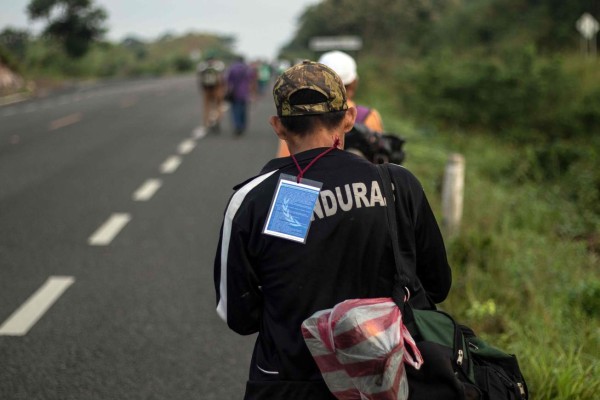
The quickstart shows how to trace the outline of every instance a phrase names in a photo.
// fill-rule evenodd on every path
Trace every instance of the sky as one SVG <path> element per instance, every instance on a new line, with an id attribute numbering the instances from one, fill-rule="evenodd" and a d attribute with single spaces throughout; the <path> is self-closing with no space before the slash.
<path id="1" fill-rule="evenodd" d="M 237 38 L 235 50 L 249 58 L 266 58 L 271 59 L 277 55 L 278 49 L 292 39 L 298 27 L 298 18 L 309 5 L 318 4 L 319 0 L 171 0 L 93 0 L 94 4 L 103 7 L 108 14 L 106 38 L 116 42 L 131 34 L 146 40 L 152 40 L 165 33 L 170 32 L 177 35 L 189 32 L 210 33 L 222 35 L 233 35 Z M 26 9 L 31 0 L 1 0 L 0 13 L 0 32 L 7 27 L 22 29 L 28 29 L 37 34 L 44 26 L 43 22 L 32 22 L 28 20 Z"/>

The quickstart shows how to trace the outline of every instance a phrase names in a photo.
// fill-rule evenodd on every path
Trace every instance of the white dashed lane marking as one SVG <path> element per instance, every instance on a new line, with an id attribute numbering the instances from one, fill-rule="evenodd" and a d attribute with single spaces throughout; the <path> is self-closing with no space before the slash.
<path id="1" fill-rule="evenodd" d="M 200 126 L 200 127 L 195 128 L 192 134 L 193 139 L 201 139 L 205 137 L 206 136 L 206 132 L 205 128 Z"/>
<path id="2" fill-rule="evenodd" d="M 26 334 L 44 314 L 58 299 L 75 281 L 74 277 L 64 277 L 57 276 L 49 278 L 23 305 L 21 305 L 0 327 L 0 335 L 9 336 L 22 336 Z"/>
<path id="3" fill-rule="evenodd" d="M 134 201 L 146 201 L 150 199 L 162 185 L 162 181 L 158 179 L 148 179 L 141 187 L 137 189 L 133 196 Z"/>
<path id="4" fill-rule="evenodd" d="M 194 140 L 190 139 L 187 139 L 180 143 L 179 147 L 178 145 L 178 150 L 179 154 L 187 154 L 189 153 L 195 148 L 196 144 Z"/>
<path id="5" fill-rule="evenodd" d="M 181 157 L 177 156 L 171 156 L 168 158 L 161 164 L 160 169 L 161 173 L 166 174 L 172 173 L 176 171 L 182 161 Z"/>
<path id="6" fill-rule="evenodd" d="M 88 239 L 88 244 L 95 246 L 104 246 L 110 244 L 112 241 L 131 219 L 130 214 L 124 213 L 114 213 L 103 225 L 99 227 L 97 231 Z"/>

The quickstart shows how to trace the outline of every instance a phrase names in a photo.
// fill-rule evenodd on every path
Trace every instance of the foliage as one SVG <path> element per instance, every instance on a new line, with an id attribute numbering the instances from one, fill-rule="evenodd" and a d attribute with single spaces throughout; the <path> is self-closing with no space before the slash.
<path id="1" fill-rule="evenodd" d="M 569 305 L 576 309 L 580 309 L 586 316 L 594 318 L 600 318 L 600 280 L 592 280 L 590 281 L 581 282 L 569 291 Z"/>
<path id="2" fill-rule="evenodd" d="M 48 20 L 48 24 L 43 33 L 58 40 L 63 44 L 65 50 L 68 55 L 75 58 L 82 57 L 89 49 L 92 43 L 101 38 L 105 31 L 103 24 L 108 15 L 102 8 L 94 6 L 92 0 L 31 0 L 27 10 L 31 19 L 39 19 L 43 18 Z"/>
<path id="3" fill-rule="evenodd" d="M 24 58 L 27 48 L 28 43 L 30 40 L 31 36 L 27 30 L 23 30 L 7 27 L 0 34 L 0 46 L 4 47 L 8 51 L 16 58 L 21 60 Z"/>
<path id="4" fill-rule="evenodd" d="M 455 2 L 452 0 L 325 0 L 308 8 L 300 18 L 300 27 L 295 37 L 281 52 L 285 53 L 306 49 L 312 37 L 319 36 L 355 35 L 362 37 L 365 48 L 384 54 L 398 50 L 406 50 L 419 44 L 424 33 L 433 22 L 440 17 L 445 10 Z M 396 41 L 392 38 L 403 38 Z"/>
<path id="5" fill-rule="evenodd" d="M 492 57 L 481 57 L 477 54 L 454 58 L 451 53 L 443 52 L 427 58 L 416 67 L 405 69 L 398 73 L 399 82 L 404 82 L 405 104 L 407 109 L 423 117 L 462 128 L 482 128 L 504 136 L 508 134 L 517 139 L 526 140 L 543 137 L 547 139 L 566 137 L 584 136 L 600 128 L 596 92 L 585 94 L 577 76 L 566 70 L 557 57 L 543 58 L 531 48 L 505 51 Z"/>
<path id="6" fill-rule="evenodd" d="M 440 181 L 447 154 L 459 151 L 467 160 L 464 213 L 460 236 L 446 239 L 450 262 L 453 268 L 453 286 L 449 299 L 441 306 L 491 343 L 517 355 L 531 391 L 531 398 L 544 400 L 595 399 L 600 388 L 600 267 L 600 252 L 597 246 L 597 235 L 600 230 L 596 200 L 600 190 L 600 174 L 597 170 L 598 142 L 565 141 L 540 148 L 533 144 L 516 144 L 485 133 L 453 131 L 417 128 L 409 122 L 411 116 L 383 112 L 386 125 L 403 127 L 401 132 L 407 140 L 407 167 L 417 175 L 423 184 L 433 207 L 439 215 Z M 596 215 L 596 225 L 588 230 L 587 236 L 568 231 L 570 225 L 588 222 L 591 215 Z M 564 172 L 543 173 L 542 165 L 548 167 L 560 165 Z M 591 196 L 584 204 L 577 196 Z M 582 180 L 574 185 L 571 180 Z"/>
<path id="7" fill-rule="evenodd" d="M 19 72 L 20 68 L 20 67 L 13 54 L 0 44 L 0 64 L 4 65 L 10 69 L 15 72 Z"/>
<path id="8" fill-rule="evenodd" d="M 600 15 L 600 3 L 587 0 L 572 0 L 568 1 L 554 0 L 465 0 L 460 2 L 460 6 L 454 7 L 434 26 L 425 41 L 429 49 L 438 47 L 458 49 L 475 48 L 484 48 L 491 50 L 506 47 L 518 47 L 524 45 L 533 45 L 545 52 L 578 47 L 579 34 L 575 31 L 575 21 L 585 12 Z"/>
<path id="9" fill-rule="evenodd" d="M 11 69 L 23 71 L 26 78 L 41 81 L 68 79 L 80 79 L 139 76 L 155 76 L 192 71 L 195 67 L 194 55 L 209 50 L 226 60 L 232 58 L 231 37 L 194 33 L 190 33 L 177 37 L 173 36 L 152 42 L 139 39 L 135 37 L 127 37 L 121 43 L 97 42 L 91 44 L 86 54 L 78 58 L 69 57 L 60 42 L 50 37 L 30 38 L 26 43 L 26 51 L 22 57 L 16 57 L 11 51 L 6 51 L 6 55 L 14 61 Z"/>
<path id="10" fill-rule="evenodd" d="M 364 59 L 377 57 L 384 76 L 390 77 L 396 93 L 401 97 L 403 110 L 435 127 L 483 131 L 523 143 L 538 141 L 549 143 L 567 138 L 588 137 L 600 129 L 600 69 L 597 61 L 584 59 L 573 53 L 579 49 L 580 36 L 575 27 L 575 21 L 585 11 L 600 15 L 600 3 L 587 0 L 562 1 L 554 0 L 355 0 L 326 0 L 307 9 L 300 19 L 300 26 L 296 36 L 282 51 L 287 54 L 308 54 L 307 45 L 312 37 L 349 34 L 362 36 L 365 48 L 358 54 L 359 68 Z"/>
<path id="11" fill-rule="evenodd" d="M 575 21 L 585 12 L 600 16 L 600 3 L 587 0 L 564 1 L 560 0 L 325 0 L 306 9 L 299 20 L 299 28 L 294 38 L 282 50 L 282 54 L 306 51 L 310 38 L 318 36 L 357 35 L 363 39 L 364 47 L 368 52 L 385 55 L 394 54 L 410 56 L 434 52 L 441 48 L 463 49 L 470 48 L 482 48 L 491 50 L 508 46 L 513 47 L 531 44 L 545 52 L 559 49 L 578 48 L 579 35 L 574 28 Z"/>

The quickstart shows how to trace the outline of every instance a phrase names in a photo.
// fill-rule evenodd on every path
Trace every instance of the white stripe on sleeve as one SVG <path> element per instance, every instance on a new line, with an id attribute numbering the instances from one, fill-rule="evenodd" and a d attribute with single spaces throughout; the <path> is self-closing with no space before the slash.
<path id="1" fill-rule="evenodd" d="M 230 241 L 231 234 L 232 222 L 243 201 L 248 193 L 257 186 L 276 172 L 276 170 L 257 177 L 238 190 L 233 196 L 226 211 L 223 226 L 221 250 L 221 272 L 219 290 L 220 294 L 219 302 L 217 306 L 217 314 L 227 323 L 227 266 Z"/>

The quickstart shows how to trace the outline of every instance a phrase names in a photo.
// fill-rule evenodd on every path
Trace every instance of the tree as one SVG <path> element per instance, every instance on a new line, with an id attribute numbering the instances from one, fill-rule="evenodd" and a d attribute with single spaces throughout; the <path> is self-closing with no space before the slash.
<path id="1" fill-rule="evenodd" d="M 419 48 L 424 36 L 431 30 L 431 26 L 444 15 L 447 10 L 456 6 L 457 0 L 324 0 L 307 8 L 299 19 L 299 27 L 294 39 L 282 51 L 298 51 L 308 46 L 311 38 L 318 36 L 358 35 L 362 38 L 364 49 L 373 52 L 379 52 L 383 54 L 396 53 L 400 50 L 404 51 L 408 48 Z"/>
<path id="2" fill-rule="evenodd" d="M 30 39 L 30 33 L 26 30 L 22 30 L 9 27 L 0 32 L 0 46 L 4 47 L 20 60 L 22 61 L 25 55 L 28 43 Z"/>
<path id="3" fill-rule="evenodd" d="M 30 19 L 47 19 L 48 24 L 43 33 L 60 41 L 68 55 L 75 58 L 81 57 L 88 51 L 91 44 L 102 37 L 106 30 L 103 24 L 107 17 L 106 13 L 103 8 L 93 6 L 93 0 L 31 0 L 27 9 Z"/>
<path id="4" fill-rule="evenodd" d="M 122 46 L 130 50 L 135 56 L 137 60 L 144 60 L 148 55 L 148 51 L 146 43 L 140 39 L 134 36 L 127 36 L 121 43 Z"/>

